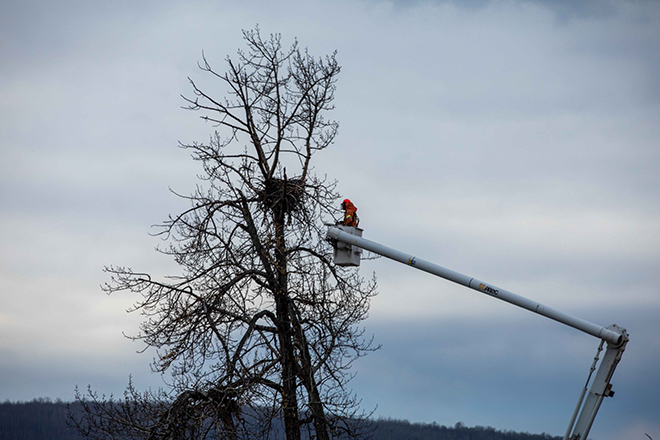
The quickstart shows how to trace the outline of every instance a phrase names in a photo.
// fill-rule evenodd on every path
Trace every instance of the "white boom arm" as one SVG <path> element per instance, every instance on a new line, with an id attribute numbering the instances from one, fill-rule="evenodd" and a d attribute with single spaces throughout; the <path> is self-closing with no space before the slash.
<path id="1" fill-rule="evenodd" d="M 587 436 L 603 398 L 614 395 L 609 382 L 629 339 L 626 330 L 614 325 L 606 328 L 551 308 L 495 286 L 418 258 L 413 255 L 396 250 L 353 234 L 353 228 L 328 225 L 327 238 L 334 242 L 337 251 L 336 243 L 346 244 L 342 248 L 343 252 L 353 253 L 355 248 L 361 248 L 421 270 L 531 311 L 587 333 L 608 343 L 608 347 L 584 406 L 582 404 L 591 373 L 582 392 L 566 434 L 565 439 L 578 440 L 586 440 Z M 577 418 L 581 405 L 583 410 Z M 591 372 L 595 367 L 596 358 Z"/>

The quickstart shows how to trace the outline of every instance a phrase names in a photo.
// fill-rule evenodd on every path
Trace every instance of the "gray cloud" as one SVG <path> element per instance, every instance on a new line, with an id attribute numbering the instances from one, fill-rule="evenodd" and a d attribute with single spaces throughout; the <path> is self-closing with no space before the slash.
<path id="1" fill-rule="evenodd" d="M 259 24 L 264 32 L 280 32 L 290 41 L 295 36 L 316 55 L 338 49 L 342 69 L 334 116 L 341 124 L 337 145 L 318 155 L 317 172 L 339 179 L 339 189 L 358 204 L 366 236 L 606 326 L 612 321 L 629 328 L 633 339 L 617 374 L 615 398 L 604 405 L 597 438 L 633 438 L 642 429 L 658 428 L 650 408 L 657 408 L 658 383 L 652 371 L 660 359 L 654 316 L 660 311 L 657 293 L 660 226 L 658 204 L 658 60 L 660 8 L 653 2 L 602 3 L 584 2 L 475 2 L 468 8 L 453 2 L 345 2 L 338 5 L 319 2 L 184 3 L 175 1 L 146 3 L 34 2 L 5 2 L 0 20 L 0 152 L 0 301 L 1 399 L 71 398 L 73 386 L 94 382 L 104 391 L 119 393 L 130 371 L 138 373 L 149 361 L 120 335 L 135 332 L 140 318 L 123 314 L 133 299 L 128 296 L 105 297 L 98 290 L 104 264 L 124 264 L 160 274 L 176 273 L 176 265 L 152 251 L 159 239 L 147 236 L 151 225 L 186 206 L 168 192 L 168 186 L 184 194 L 193 189 L 197 168 L 176 142 L 205 141 L 214 129 L 183 110 L 179 94 L 188 92 L 187 75 L 219 95 L 216 85 L 194 68 L 203 51 L 221 70 L 224 57 L 241 46 L 240 30 Z M 570 414 L 596 345 L 592 339 L 503 304 L 382 259 L 363 264 L 362 272 L 379 274 L 380 292 L 367 325 L 385 348 L 358 364 L 359 375 L 355 385 L 368 406 L 379 405 L 378 414 L 450 424 L 465 423 L 560 434 Z M 160 380 L 143 378 L 146 387 Z M 117 362 L 108 370 L 108 355 Z"/>
<path id="2" fill-rule="evenodd" d="M 420 320 L 391 319 L 386 322 L 371 323 L 370 329 L 383 344 L 380 351 L 360 361 L 359 372 L 354 385 L 367 404 L 378 405 L 377 414 L 383 417 L 395 416 L 453 426 L 457 421 L 506 429 L 562 435 L 587 374 L 598 344 L 597 340 L 539 317 L 519 315 L 505 319 L 495 316 L 482 316 L 478 322 L 446 317 Z M 615 398 L 604 402 L 593 433 L 595 438 L 608 438 L 609 433 L 621 431 L 634 419 L 653 421 L 659 402 L 660 381 L 655 373 L 660 357 L 656 339 L 651 336 L 660 330 L 655 314 L 626 310 L 619 312 L 619 318 L 630 323 L 631 342 L 613 379 Z"/>

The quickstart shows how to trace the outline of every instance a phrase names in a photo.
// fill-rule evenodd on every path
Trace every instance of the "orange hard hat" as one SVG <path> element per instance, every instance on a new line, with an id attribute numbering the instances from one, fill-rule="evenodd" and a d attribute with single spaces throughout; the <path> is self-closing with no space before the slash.
<path id="1" fill-rule="evenodd" d="M 342 203 L 343 204 L 348 204 L 353 203 L 348 199 L 344 199 Z"/>

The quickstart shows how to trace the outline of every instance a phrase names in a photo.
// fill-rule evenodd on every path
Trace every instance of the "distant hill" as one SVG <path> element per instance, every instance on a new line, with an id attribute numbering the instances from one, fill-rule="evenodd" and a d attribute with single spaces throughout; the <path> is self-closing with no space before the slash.
<path id="1" fill-rule="evenodd" d="M 452 427 L 448 427 L 435 424 L 411 423 L 407 421 L 397 420 L 385 420 L 381 419 L 376 421 L 376 427 L 373 440 L 562 440 L 563 437 L 557 437 L 546 434 L 538 434 L 520 433 L 512 431 L 504 431 L 496 430 L 491 427 L 466 427 L 460 422 Z"/>
<path id="2" fill-rule="evenodd" d="M 66 423 L 68 411 L 66 403 L 59 401 L 53 402 L 47 399 L 38 399 L 30 402 L 20 403 L 0 402 L 0 440 L 81 440 L 82 438 L 73 430 L 68 429 Z"/>
<path id="3" fill-rule="evenodd" d="M 68 411 L 68 404 L 60 401 L 53 402 L 47 399 L 39 399 L 29 402 L 10 403 L 10 402 L 0 403 L 0 440 L 82 440 L 75 430 L 68 429 L 66 423 Z M 466 427 L 460 422 L 452 427 L 441 426 L 436 424 L 424 424 L 398 420 L 376 420 L 372 440 L 561 440 L 561 437 L 555 437 L 545 434 L 537 434 L 521 433 L 510 431 L 501 431 L 488 427 Z M 76 406 L 72 404 L 74 411 Z"/>

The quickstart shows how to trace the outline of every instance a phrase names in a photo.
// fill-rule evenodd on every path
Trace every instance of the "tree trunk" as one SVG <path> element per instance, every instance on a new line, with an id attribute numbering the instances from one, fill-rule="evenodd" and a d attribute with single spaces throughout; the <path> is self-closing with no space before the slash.
<path id="1" fill-rule="evenodd" d="M 318 440 L 329 440 L 327 420 L 316 381 L 315 381 L 311 358 L 309 350 L 309 345 L 299 320 L 297 311 L 291 302 L 291 307 L 290 314 L 292 318 L 301 355 L 300 361 L 301 365 L 300 378 L 307 391 L 308 397 L 308 405 L 313 417 L 315 430 Z"/>
<path id="2" fill-rule="evenodd" d="M 300 424 L 298 416 L 297 387 L 297 368 L 293 343 L 293 331 L 291 325 L 291 318 L 289 313 L 287 285 L 287 267 L 284 236 L 284 213 L 281 209 L 276 213 L 275 224 L 275 232 L 276 244 L 275 249 L 278 290 L 275 294 L 276 312 L 279 324 L 278 336 L 280 344 L 282 372 L 282 406 L 285 430 L 287 440 L 300 440 Z"/>

